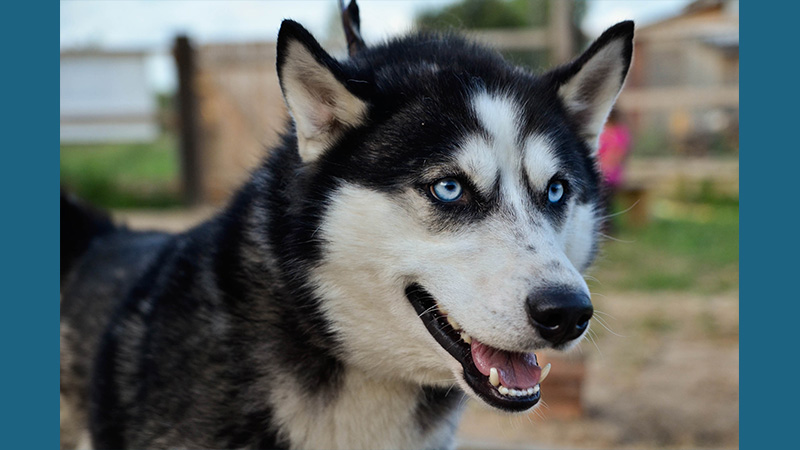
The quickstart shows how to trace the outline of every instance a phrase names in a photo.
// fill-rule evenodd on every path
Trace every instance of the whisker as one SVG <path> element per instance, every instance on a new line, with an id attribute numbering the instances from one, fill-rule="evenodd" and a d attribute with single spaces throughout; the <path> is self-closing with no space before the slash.
<path id="1" fill-rule="evenodd" d="M 541 399 L 539 403 L 541 406 L 541 408 L 536 408 L 540 410 L 543 409 L 550 409 L 550 407 L 547 402 L 543 399 Z"/>
<path id="2" fill-rule="evenodd" d="M 595 317 L 598 323 L 610 333 L 618 337 L 624 338 L 628 336 L 619 334 L 613 331 L 603 318 L 599 317 Z"/>
<path id="3" fill-rule="evenodd" d="M 546 421 L 547 419 L 544 409 L 545 408 L 549 409 L 549 407 L 544 400 L 540 400 L 541 405 L 543 406 L 535 409 L 533 410 L 542 421 Z"/>
<path id="4" fill-rule="evenodd" d="M 632 210 L 640 201 L 640 199 L 637 199 L 633 204 L 626 209 L 621 211 L 603 216 L 601 219 L 606 219 L 618 216 L 626 213 Z"/>
<path id="5" fill-rule="evenodd" d="M 597 282 L 597 283 L 602 285 L 602 281 L 601 283 L 600 280 L 593 276 L 589 275 L 584 275 L 584 279 L 588 281 L 592 281 Z"/>
<path id="6" fill-rule="evenodd" d="M 606 330 L 615 335 L 621 337 L 627 337 L 624 335 L 619 334 L 612 330 L 611 325 L 606 318 L 613 320 L 617 320 L 615 316 L 600 310 L 595 310 L 595 314 L 594 319 L 603 326 Z"/>
<path id="7" fill-rule="evenodd" d="M 617 242 L 629 244 L 635 243 L 637 241 L 630 241 L 617 238 L 607 235 L 603 233 L 597 233 L 604 238 Z"/>
<path id="8" fill-rule="evenodd" d="M 598 310 L 597 309 L 593 312 L 596 314 L 600 314 L 611 318 L 616 320 L 616 317 L 604 311 Z M 599 294 L 597 295 L 601 295 L 603 294 Z"/>
<path id="9" fill-rule="evenodd" d="M 421 312 L 418 316 L 420 319 L 421 317 L 421 316 L 430 312 L 438 308 L 436 307 L 438 306 L 434 305 Z"/>
<path id="10" fill-rule="evenodd" d="M 603 358 L 604 360 L 604 355 L 602 351 L 593 336 L 589 333 L 587 333 L 587 337 L 592 344 L 594 345 L 598 352 L 602 360 Z"/>
<path id="11" fill-rule="evenodd" d="M 462 396 L 462 398 L 459 402 L 458 409 L 461 409 L 464 405 L 469 399 L 469 396 L 465 395 L 466 396 Z"/>

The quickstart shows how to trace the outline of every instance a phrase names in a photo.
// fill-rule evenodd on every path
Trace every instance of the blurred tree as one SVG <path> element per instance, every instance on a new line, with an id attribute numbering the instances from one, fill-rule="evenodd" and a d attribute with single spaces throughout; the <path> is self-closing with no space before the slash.
<path id="1" fill-rule="evenodd" d="M 417 25 L 422 28 L 433 29 L 461 28 L 476 29 L 499 28 L 517 28 L 546 25 L 549 0 L 463 0 L 441 9 L 424 11 L 417 19 Z"/>
<path id="2" fill-rule="evenodd" d="M 416 19 L 416 25 L 422 29 L 441 30 L 454 29 L 529 28 L 548 27 L 550 20 L 551 2 L 568 0 L 462 0 L 443 8 L 427 10 L 421 13 Z M 579 26 L 586 16 L 587 4 L 584 0 L 571 3 L 571 19 L 574 48 L 572 53 L 576 53 L 588 43 Z M 515 51 L 504 53 L 515 62 L 537 68 L 548 65 L 550 58 L 546 51 L 538 51 L 526 52 Z"/>

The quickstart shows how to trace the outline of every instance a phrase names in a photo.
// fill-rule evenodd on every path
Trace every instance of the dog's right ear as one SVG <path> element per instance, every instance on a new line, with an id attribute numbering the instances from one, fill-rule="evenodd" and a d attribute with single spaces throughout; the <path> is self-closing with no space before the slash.
<path id="1" fill-rule="evenodd" d="M 277 71 L 284 98 L 295 124 L 300 155 L 303 162 L 313 162 L 348 128 L 357 126 L 363 122 L 367 109 L 367 104 L 347 89 L 345 76 L 338 62 L 324 51 L 310 33 L 299 24 L 290 20 L 284 20 L 279 33 L 277 48 Z"/>
<path id="2" fill-rule="evenodd" d="M 623 85 L 632 60 L 634 25 L 633 21 L 624 21 L 613 26 L 607 30 L 576 60 L 551 72 L 551 76 L 556 82 L 559 96 L 575 124 L 580 135 L 592 150 L 596 153 L 598 139 L 604 124 Z"/>

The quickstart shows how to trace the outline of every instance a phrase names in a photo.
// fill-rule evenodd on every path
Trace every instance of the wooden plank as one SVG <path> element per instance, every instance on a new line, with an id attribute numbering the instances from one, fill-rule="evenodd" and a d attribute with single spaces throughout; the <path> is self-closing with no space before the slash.
<path id="1" fill-rule="evenodd" d="M 739 85 L 733 86 L 685 87 L 634 88 L 624 89 L 617 102 L 618 108 L 627 111 L 666 110 L 684 108 L 739 107 Z"/>
<path id="2" fill-rule="evenodd" d="M 679 23 L 667 25 L 648 27 L 638 30 L 635 38 L 637 43 L 642 43 L 657 42 L 661 43 L 669 41 L 683 42 L 688 41 L 698 41 L 723 36 L 738 36 L 739 32 L 739 23 L 738 18 L 719 18 L 713 21 L 700 19 L 698 20 L 684 20 Z"/>
<path id="3" fill-rule="evenodd" d="M 113 113 L 103 114 L 94 113 L 90 114 L 62 114 L 60 117 L 60 125 L 88 124 L 124 123 L 140 123 L 155 124 L 156 116 L 152 114 L 122 113 Z"/>
<path id="4" fill-rule="evenodd" d="M 551 13 L 550 18 L 550 26 L 552 53 L 552 62 L 555 64 L 562 64 L 568 62 L 573 56 L 573 39 L 571 27 L 571 16 L 572 2 L 564 1 L 550 2 Z"/>

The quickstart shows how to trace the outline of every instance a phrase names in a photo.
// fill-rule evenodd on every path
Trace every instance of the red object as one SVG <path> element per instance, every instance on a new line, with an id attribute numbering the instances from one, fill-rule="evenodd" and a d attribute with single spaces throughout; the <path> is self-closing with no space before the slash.
<path id="1" fill-rule="evenodd" d="M 601 170 L 604 176 L 606 183 L 612 188 L 617 188 L 623 183 L 624 166 L 627 155 L 630 149 L 631 137 L 628 129 L 625 125 L 617 123 L 608 123 L 600 135 L 598 156 Z"/>

